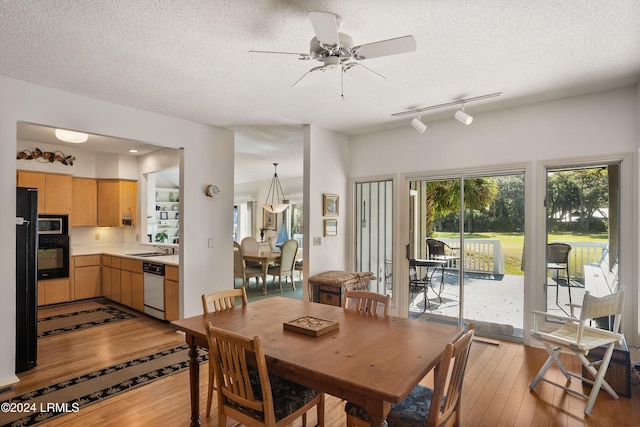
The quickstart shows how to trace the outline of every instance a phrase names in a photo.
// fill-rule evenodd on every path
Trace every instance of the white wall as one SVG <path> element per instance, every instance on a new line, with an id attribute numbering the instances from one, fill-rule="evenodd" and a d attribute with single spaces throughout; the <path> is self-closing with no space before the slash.
<path id="1" fill-rule="evenodd" d="M 349 137 L 312 125 L 305 127 L 304 134 L 305 189 L 304 194 L 304 255 L 305 269 L 304 273 L 305 283 L 308 277 L 326 271 L 347 269 L 346 253 L 347 245 L 346 221 L 348 217 L 348 207 L 346 201 L 348 173 L 349 147 Z M 339 197 L 338 236 L 323 237 L 323 193 L 337 194 Z M 313 238 L 321 238 L 321 245 L 316 247 L 313 243 Z M 304 286 L 304 297 L 306 300 L 308 288 Z"/>
<path id="2" fill-rule="evenodd" d="M 475 115 L 472 105 L 467 106 L 467 112 L 475 116 L 473 124 L 465 126 L 452 119 L 426 123 L 430 126 L 424 134 L 417 133 L 405 118 L 406 126 L 386 131 L 357 136 L 350 138 L 350 165 L 351 177 L 377 176 L 387 174 L 396 176 L 399 203 L 407 204 L 401 193 L 406 187 L 404 179 L 407 175 L 428 175 L 477 169 L 497 168 L 501 165 L 519 165 L 526 168 L 527 184 L 527 202 L 531 202 L 526 209 L 526 265 L 541 265 L 535 269 L 528 269 L 525 278 L 525 290 L 530 304 L 525 310 L 543 302 L 542 287 L 536 284 L 543 283 L 544 265 L 536 260 L 544 259 L 544 222 L 537 217 L 544 216 L 542 205 L 544 194 L 545 165 L 563 163 L 567 164 L 585 159 L 625 159 L 623 166 L 633 178 L 622 182 L 622 201 L 629 206 L 623 213 L 621 251 L 626 261 L 621 260 L 621 277 L 626 277 L 627 301 L 624 330 L 630 342 L 638 344 L 638 226 L 638 204 L 629 202 L 638 199 L 638 186 L 637 155 L 640 143 L 638 98 L 639 90 L 636 86 Z M 400 232 L 394 237 L 395 248 L 404 248 L 406 236 Z"/>
<path id="3" fill-rule="evenodd" d="M 187 317 L 201 312 L 200 294 L 227 287 L 233 280 L 232 244 L 231 240 L 233 201 L 233 134 L 229 131 L 85 97 L 0 76 L 0 136 L 2 154 L 0 158 L 1 195 L 8 208 L 0 211 L 0 230 L 10 243 L 16 239 L 13 218 L 15 210 L 16 124 L 19 120 L 153 143 L 172 148 L 184 147 L 184 180 L 185 193 L 183 200 L 184 236 L 181 251 L 181 280 L 182 314 Z M 4 345 L 0 347 L 0 385 L 15 381 L 14 371 L 15 349 L 15 251 L 8 249 L 0 259 L 0 319 L 3 326 L 0 337 Z M 217 184 L 223 191 L 221 196 L 213 200 L 206 197 L 202 191 L 207 184 Z M 214 248 L 208 248 L 208 238 L 214 238 Z"/>

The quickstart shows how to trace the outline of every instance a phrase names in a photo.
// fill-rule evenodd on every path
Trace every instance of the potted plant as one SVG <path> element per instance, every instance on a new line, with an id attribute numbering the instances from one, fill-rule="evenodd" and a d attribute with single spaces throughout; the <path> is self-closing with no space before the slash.
<path id="1" fill-rule="evenodd" d="M 156 242 L 165 243 L 167 243 L 168 239 L 168 233 L 165 231 L 163 231 L 156 234 L 155 237 Z"/>

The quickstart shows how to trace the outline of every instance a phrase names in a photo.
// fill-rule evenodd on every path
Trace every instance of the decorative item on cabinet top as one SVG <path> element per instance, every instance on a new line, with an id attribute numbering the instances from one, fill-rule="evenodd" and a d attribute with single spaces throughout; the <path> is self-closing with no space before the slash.
<path id="1" fill-rule="evenodd" d="M 58 161 L 65 165 L 73 166 L 73 162 L 77 159 L 71 155 L 66 155 L 60 151 L 50 152 L 42 151 L 38 148 L 35 148 L 33 151 L 29 150 L 25 150 L 17 152 L 17 159 L 36 160 L 42 163 L 53 163 L 54 161 Z"/>

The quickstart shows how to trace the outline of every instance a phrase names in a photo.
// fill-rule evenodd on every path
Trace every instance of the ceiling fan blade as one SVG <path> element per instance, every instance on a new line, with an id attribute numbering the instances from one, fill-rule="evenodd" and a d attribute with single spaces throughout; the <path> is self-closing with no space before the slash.
<path id="1" fill-rule="evenodd" d="M 409 52 L 416 51 L 416 42 L 412 35 L 407 36 L 385 40 L 357 46 L 352 49 L 352 53 L 355 58 L 360 60 L 385 56 Z"/>
<path id="2" fill-rule="evenodd" d="M 300 53 L 291 52 L 271 51 L 253 50 L 249 50 L 249 53 L 256 53 L 275 54 L 296 55 L 298 55 L 300 60 L 306 60 L 311 59 L 311 55 L 310 54 Z"/>
<path id="3" fill-rule="evenodd" d="M 319 66 L 313 68 L 308 71 L 293 84 L 292 87 L 305 87 L 310 85 L 317 81 L 318 77 L 321 73 L 317 71 L 323 71 L 323 66 Z"/>
<path id="4" fill-rule="evenodd" d="M 317 40 L 324 45 L 329 46 L 339 46 L 338 25 L 336 15 L 330 13 L 318 12 L 309 12 L 309 16 L 315 32 Z"/>

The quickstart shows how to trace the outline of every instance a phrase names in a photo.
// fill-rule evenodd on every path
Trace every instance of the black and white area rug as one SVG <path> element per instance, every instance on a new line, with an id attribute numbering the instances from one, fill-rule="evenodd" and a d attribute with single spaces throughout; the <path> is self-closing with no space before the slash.
<path id="1" fill-rule="evenodd" d="M 123 311 L 111 306 L 107 306 L 82 311 L 52 316 L 38 319 L 38 337 L 41 338 L 89 328 L 109 323 L 132 319 L 138 317 L 133 314 Z"/>
<path id="2" fill-rule="evenodd" d="M 0 402 L 0 426 L 5 427 L 33 426 L 65 413 L 78 412 L 83 407 L 157 380 L 163 377 L 180 372 L 188 368 L 189 348 L 186 344 L 153 354 L 138 358 L 63 381 L 41 389 L 33 390 L 16 397 Z M 205 362 L 207 358 L 206 351 L 201 351 L 199 362 Z"/>

